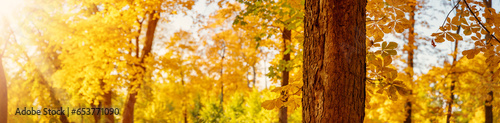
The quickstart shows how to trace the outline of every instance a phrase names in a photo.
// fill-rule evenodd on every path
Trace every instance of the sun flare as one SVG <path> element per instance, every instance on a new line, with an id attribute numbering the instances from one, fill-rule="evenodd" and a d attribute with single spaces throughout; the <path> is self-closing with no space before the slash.
<path id="1" fill-rule="evenodd" d="M 0 0 L 0 21 L 1 23 L 5 23 L 5 21 L 11 21 L 16 20 L 12 16 L 16 14 L 19 9 L 24 2 L 24 0 Z"/>

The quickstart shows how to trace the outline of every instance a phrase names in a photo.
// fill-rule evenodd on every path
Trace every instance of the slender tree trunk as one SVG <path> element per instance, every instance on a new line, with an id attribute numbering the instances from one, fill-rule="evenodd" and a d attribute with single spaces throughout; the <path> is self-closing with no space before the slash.
<path id="1" fill-rule="evenodd" d="M 155 31 L 159 18 L 153 17 L 156 13 L 156 11 L 154 11 L 148 15 L 148 27 L 146 33 L 146 38 L 145 45 L 143 49 L 143 54 L 141 57 L 141 61 L 140 68 L 141 68 L 143 72 L 146 72 L 146 68 L 141 64 L 144 64 L 144 59 L 152 54 L 149 53 L 151 53 L 154 36 Z M 122 123 L 132 123 L 134 119 L 134 108 L 137 98 L 137 94 L 138 94 L 137 90 L 141 87 L 141 83 L 138 84 L 134 86 L 129 87 L 127 100 L 124 107 Z M 134 79 L 137 81 L 143 81 L 143 76 L 145 75 L 141 75 L 140 77 Z M 145 73 L 139 73 L 141 74 L 145 74 Z M 135 44 L 138 45 L 140 44 Z"/>
<path id="2" fill-rule="evenodd" d="M 41 71 L 36 66 L 34 69 L 34 76 L 40 79 L 39 84 L 43 85 L 44 86 L 49 90 L 48 95 L 49 95 L 49 99 L 53 102 L 53 108 L 58 108 L 62 107 L 61 103 L 60 103 L 59 99 L 57 99 L 55 94 L 56 94 L 55 90 L 50 84 L 49 86 L 49 81 L 43 76 Z M 3 70 L 3 66 L 1 60 L 1 56 L 0 58 L 0 67 L 1 65 L 0 72 L 0 90 L 1 88 L 0 93 L 1 94 L 3 84 L 2 81 L 3 81 L 2 78 L 6 79 L 5 78 L 5 74 Z M 68 113 L 65 113 L 65 115 L 59 115 L 59 120 L 63 123 L 69 123 L 69 121 L 66 115 L 68 115 Z M 23 54 L 26 58 L 28 64 L 30 64 L 34 63 L 27 54 L 24 50 L 21 50 Z M 13 36 L 14 44 L 19 44 L 14 34 Z M 55 71 L 56 71 L 60 68 L 59 64 L 53 64 L 56 69 Z M 6 80 L 5 82 L 5 91 L 7 91 Z M 53 72 L 49 72 L 50 75 L 48 76 L 52 75 Z M 2 112 L 1 112 L 0 113 L 0 115 L 3 115 Z M 56 58 L 57 58 L 57 56 L 53 56 Z M 0 99 L 2 98 L 0 94 Z M 0 101 L 0 105 L 1 106 L 2 106 L 1 103 Z M 0 108 L 0 112 L 1 110 L 1 108 L 0 106 Z M 17 45 L 20 47 L 22 46 Z M 23 69 L 27 70 L 26 68 Z M 10 30 L 11 32 L 13 31 L 11 30 Z M 4 93 L 7 94 L 7 92 Z M 7 98 L 7 96 L 4 97 Z M 1 119 L 0 121 L 1 123 Z"/>
<path id="3" fill-rule="evenodd" d="M 184 96 L 182 99 L 182 106 L 183 112 L 182 112 L 184 123 L 188 123 L 187 112 L 186 101 Z M 187 95 L 185 93 L 185 85 L 184 76 L 182 68 L 181 69 L 181 74 L 180 72 L 181 78 L 181 83 L 183 87 L 183 92 L 182 90 L 183 95 Z M 182 62 L 182 59 L 181 60 Z M 181 64 L 182 66 L 182 63 Z"/>
<path id="4" fill-rule="evenodd" d="M 220 77 L 221 75 L 220 80 L 220 99 L 221 113 L 225 112 L 224 111 L 223 108 L 224 92 L 224 85 L 223 80 L 224 66 L 223 62 L 224 64 L 225 52 L 225 42 L 222 42 L 222 53 L 220 54 L 221 58 L 221 66 Z"/>
<path id="5" fill-rule="evenodd" d="M 414 64 L 413 60 L 414 58 L 414 49 L 416 49 L 415 44 L 414 46 L 415 40 L 415 35 L 414 31 L 415 23 L 415 13 L 416 9 L 415 5 L 416 5 L 416 1 L 412 1 L 415 2 L 415 3 L 409 3 L 412 9 L 410 13 L 410 19 L 411 27 L 409 28 L 408 41 L 408 51 L 407 49 L 408 55 L 408 62 L 407 64 L 408 68 L 407 74 L 409 77 L 409 82 L 410 88 L 413 87 L 413 82 L 414 68 L 413 70 Z M 411 117 L 412 115 L 412 98 L 413 90 L 410 89 L 410 92 L 406 103 L 406 107 L 407 115 L 406 119 L 404 123 L 411 123 L 412 121 Z"/>
<path id="6" fill-rule="evenodd" d="M 455 75 L 455 72 L 452 72 L 451 74 L 453 78 L 451 79 L 453 79 L 450 86 L 450 100 L 447 101 L 447 115 L 446 122 L 449 123 L 451 122 L 452 111 L 452 107 L 454 100 L 454 93 L 455 85 L 457 78 Z M 457 61 L 458 47 L 458 40 L 455 40 L 455 44 L 453 58 L 452 66 L 456 65 L 458 60 Z M 459 25 L 456 33 L 459 34 L 460 30 L 461 27 Z"/>
<path id="7" fill-rule="evenodd" d="M 2 57 L 1 55 L 0 58 L 0 122 L 5 123 L 7 123 L 8 117 L 8 95 L 7 86 L 7 82 L 3 66 Z"/>
<path id="8" fill-rule="evenodd" d="M 112 103 L 112 90 L 108 90 L 110 91 L 105 92 L 103 96 L 104 98 L 103 102 L 102 103 L 104 108 L 113 108 Z M 105 123 L 114 123 L 115 119 L 114 120 L 114 115 L 104 115 L 104 119 L 103 119 Z"/>
<path id="9" fill-rule="evenodd" d="M 105 91 L 103 96 L 103 100 L 99 101 L 99 105 L 93 105 L 93 108 L 112 108 L 112 90 L 108 90 L 110 91 Z M 100 122 L 102 121 L 106 123 L 114 123 L 114 115 L 104 115 L 95 113 L 94 118 L 96 122 Z M 104 89 L 105 84 L 104 81 L 101 78 L 100 83 L 101 89 L 105 90 Z M 101 116 L 104 116 L 104 118 L 103 120 Z"/>
<path id="10" fill-rule="evenodd" d="M 303 97 L 302 101 L 303 111 L 303 122 L 311 123 L 320 122 L 345 122 L 360 123 L 364 121 L 365 111 L 365 100 L 366 96 L 365 91 L 366 69 L 366 26 L 365 22 L 366 16 L 366 0 L 306 0 L 305 5 L 305 33 L 304 52 Z"/>
<path id="11" fill-rule="evenodd" d="M 447 114 L 446 123 L 450 123 L 451 118 L 452 114 L 452 108 L 454 97 L 454 93 L 453 93 L 455 86 L 455 81 L 454 79 L 451 83 L 450 93 L 451 93 L 449 98 L 451 99 L 446 103 L 448 103 L 447 106 Z"/>
<path id="12" fill-rule="evenodd" d="M 285 27 L 282 32 L 283 44 L 283 49 L 282 53 L 284 54 L 283 59 L 284 61 L 288 62 L 290 59 L 290 53 L 286 53 L 285 55 L 285 51 L 287 50 L 287 45 L 288 45 L 287 41 L 290 42 L 291 40 L 291 30 L 290 30 Z M 279 122 L 282 123 L 287 123 L 287 107 L 283 106 L 280 108 L 279 115 Z M 289 71 L 285 68 L 282 72 L 282 80 L 281 85 L 282 87 L 288 85 L 289 83 Z M 283 92 L 282 94 L 284 94 Z"/>
<path id="13" fill-rule="evenodd" d="M 247 76 L 246 74 L 247 83 L 247 87 L 250 89 L 251 89 L 250 84 L 249 76 L 250 72 L 246 72 Z"/>
<path id="14" fill-rule="evenodd" d="M 62 105 L 59 99 L 56 98 L 55 93 L 56 95 L 55 89 L 50 86 L 47 80 L 42 74 L 42 72 L 37 68 L 35 68 L 36 73 L 35 73 L 37 77 L 41 79 L 40 84 L 48 88 L 49 92 L 49 96 L 54 105 L 53 108 L 58 108 L 62 107 Z M 68 115 L 66 112 L 65 115 L 59 115 L 59 120 L 63 123 L 69 123 L 69 121 L 66 115 Z M 28 57 L 28 62 L 30 62 L 29 58 Z M 25 53 L 26 57 L 28 56 Z"/>
<path id="15" fill-rule="evenodd" d="M 57 99 L 55 94 L 57 93 L 53 87 L 49 85 L 49 83 L 47 79 L 43 76 L 41 71 L 37 68 L 35 66 L 35 73 L 34 73 L 36 77 L 40 78 L 40 79 L 39 83 L 44 86 L 49 90 L 49 92 L 48 94 L 50 98 L 54 105 L 53 104 L 53 108 L 58 108 L 62 107 L 62 105 L 59 99 Z M 59 120 L 63 123 L 69 123 L 69 121 L 66 115 L 68 115 L 67 113 L 64 115 L 59 115 Z M 30 59 L 26 53 L 25 51 L 24 54 L 27 59 L 28 64 L 29 63 L 33 63 Z"/>
<path id="16" fill-rule="evenodd" d="M 491 104 L 493 100 L 493 91 L 489 91 L 491 92 L 488 92 L 487 97 L 488 97 L 485 101 L 485 123 L 493 123 L 493 105 Z M 486 9 L 491 8 L 492 6 L 492 0 L 483 0 L 483 2 L 485 5 Z M 491 18 L 489 17 L 487 17 L 486 20 L 486 24 L 489 24 L 491 22 Z M 493 71 L 491 69 L 490 71 L 491 75 L 493 75 Z M 490 36 L 490 33 L 485 34 L 488 36 Z M 493 78 L 492 78 L 491 82 L 493 82 Z M 489 41 L 488 43 L 490 43 Z"/>
<path id="17" fill-rule="evenodd" d="M 256 70 L 255 63 L 252 67 L 253 73 L 253 88 L 257 87 L 256 86 Z"/>
<path id="18" fill-rule="evenodd" d="M 53 87 L 49 85 L 49 81 L 43 76 L 41 71 L 37 68 L 35 66 L 35 76 L 36 76 L 41 79 L 40 80 L 39 83 L 44 86 L 49 90 L 49 96 L 54 105 L 53 104 L 53 108 L 58 108 L 62 107 L 62 105 L 59 99 L 57 99 L 55 94 L 57 93 Z M 66 115 L 69 115 L 67 114 L 63 115 L 59 115 L 59 120 L 63 123 L 69 123 L 69 121 Z M 33 63 L 30 59 L 26 53 L 25 51 L 24 54 L 27 59 L 28 64 L 29 63 Z"/>
<path id="19" fill-rule="evenodd" d="M 3 57 L 8 45 L 8 39 L 6 39 L 4 44 L 3 49 L 0 54 L 0 122 L 5 123 L 7 123 L 8 119 L 8 93 L 7 82 L 5 72 L 3 66 Z M 8 25 L 8 23 L 4 23 L 5 28 L 6 27 L 10 27 Z"/>
<path id="20" fill-rule="evenodd" d="M 267 71 L 266 68 L 267 70 L 266 65 L 267 60 L 266 62 L 267 58 L 267 55 L 264 60 L 264 73 L 267 74 Z M 265 89 L 268 89 L 267 78 L 266 74 L 265 76 L 264 74 L 265 85 Z"/>
<path id="21" fill-rule="evenodd" d="M 485 123 L 493 123 L 493 110 L 492 112 L 493 107 L 491 103 L 492 103 L 493 99 L 493 91 L 489 91 L 491 92 L 488 92 L 488 95 L 489 99 L 485 101 Z"/>
<path id="22" fill-rule="evenodd" d="M 93 116 L 95 123 L 99 123 L 101 118 L 101 114 L 94 113 Z M 92 104 L 91 103 L 92 108 L 102 108 L 102 100 L 101 102 L 100 100 L 98 105 Z"/>

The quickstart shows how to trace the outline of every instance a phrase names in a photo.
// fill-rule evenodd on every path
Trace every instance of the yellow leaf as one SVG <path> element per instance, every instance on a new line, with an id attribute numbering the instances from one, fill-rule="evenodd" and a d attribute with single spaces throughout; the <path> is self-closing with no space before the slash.
<path id="1" fill-rule="evenodd" d="M 461 53 L 466 56 L 467 56 L 468 59 L 471 59 L 475 57 L 475 55 L 479 53 L 479 50 L 475 49 L 469 49 L 471 50 L 466 50 Z"/>
<path id="2" fill-rule="evenodd" d="M 471 35 L 472 33 L 470 29 L 471 28 L 468 28 L 464 29 L 463 33 L 466 35 Z"/>
<path id="3" fill-rule="evenodd" d="M 261 105 L 262 107 L 268 110 L 270 110 L 274 109 L 275 105 L 275 102 L 277 101 L 273 100 L 268 100 L 264 101 Z"/>
<path id="4" fill-rule="evenodd" d="M 397 47 L 398 45 L 398 44 L 394 42 L 390 42 L 385 49 L 393 49 Z"/>
<path id="5" fill-rule="evenodd" d="M 455 18 L 454 16 L 451 22 L 452 24 L 456 25 L 460 25 L 459 18 L 459 16 L 455 16 Z"/>
<path id="6" fill-rule="evenodd" d="M 391 56 L 386 56 L 384 59 L 384 66 L 390 65 L 392 61 L 392 60 Z"/>
<path id="7" fill-rule="evenodd" d="M 396 92 L 396 88 L 394 86 L 390 86 L 388 90 L 389 98 L 394 101 L 396 101 L 398 98 Z"/>
<path id="8" fill-rule="evenodd" d="M 454 33 L 450 33 L 451 36 L 456 40 L 463 40 L 462 36 L 458 34 Z"/>
<path id="9" fill-rule="evenodd" d="M 448 35 L 446 35 L 446 40 L 451 41 L 455 41 L 452 36 L 448 33 Z"/>

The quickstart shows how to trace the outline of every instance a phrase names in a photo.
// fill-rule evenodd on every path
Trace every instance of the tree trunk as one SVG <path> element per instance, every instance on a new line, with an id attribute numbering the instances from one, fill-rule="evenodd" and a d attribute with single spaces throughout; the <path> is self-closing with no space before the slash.
<path id="1" fill-rule="evenodd" d="M 284 54 L 283 59 L 284 61 L 288 62 L 290 59 L 290 53 L 286 53 L 285 55 L 285 51 L 287 50 L 287 45 L 288 45 L 287 41 L 290 42 L 291 40 L 291 31 L 285 27 L 282 32 L 283 45 L 283 49 L 282 53 Z M 279 122 L 282 123 L 287 123 L 287 107 L 283 106 L 282 106 L 279 111 Z M 282 80 L 281 85 L 282 87 L 288 85 L 289 81 L 289 71 L 285 68 L 282 72 Z M 284 94 L 283 92 L 282 94 Z"/>
<path id="2" fill-rule="evenodd" d="M 112 108 L 112 90 L 108 90 L 110 91 L 105 91 L 103 96 L 103 100 L 99 101 L 99 105 L 97 106 L 94 105 L 95 108 Z M 101 114 L 97 114 L 97 112 L 95 116 L 94 114 L 94 118 L 96 122 L 102 122 L 100 121 L 107 123 L 114 123 L 114 115 L 104 115 L 104 119 L 102 119 Z M 104 83 L 102 79 L 100 81 L 100 85 L 103 90 L 104 90 L 105 83 Z M 97 115 L 99 116 L 96 116 Z"/>
<path id="3" fill-rule="evenodd" d="M 182 112 L 184 123 L 188 123 L 187 112 L 186 101 L 184 96 L 182 99 L 182 108 L 183 112 Z M 180 71 L 181 79 L 181 83 L 183 87 L 183 92 L 182 90 L 183 95 L 186 95 L 185 90 L 186 92 L 185 87 L 184 74 L 182 73 L 185 71 L 183 71 L 181 66 L 181 73 Z M 182 62 L 182 59 L 181 60 Z M 181 64 L 182 66 L 182 63 Z"/>
<path id="4" fill-rule="evenodd" d="M 320 122 L 345 122 L 360 123 L 364 121 L 365 111 L 365 100 L 366 96 L 365 91 L 366 69 L 366 26 L 365 22 L 366 16 L 366 0 L 351 0 L 347 1 L 341 0 L 306 0 L 305 5 L 305 31 L 304 52 L 303 97 L 302 101 L 303 109 L 303 122 L 311 123 Z"/>
<path id="5" fill-rule="evenodd" d="M 59 99 L 57 99 L 55 94 L 57 93 L 53 87 L 49 85 L 49 83 L 47 79 L 43 76 L 41 71 L 37 68 L 35 66 L 34 70 L 35 70 L 34 76 L 35 76 L 41 79 L 40 80 L 39 83 L 44 86 L 49 90 L 49 92 L 48 94 L 52 102 L 54 103 L 53 108 L 57 108 L 62 107 L 62 105 Z M 59 120 L 63 123 L 69 123 L 69 121 L 66 115 L 68 115 L 70 114 L 66 114 L 64 115 L 59 115 Z M 27 58 L 27 62 L 29 63 L 33 63 L 29 58 L 25 51 L 24 53 L 25 57 Z"/>
<path id="6" fill-rule="evenodd" d="M 220 55 L 221 57 L 221 61 L 220 65 L 221 63 L 220 79 L 220 104 L 221 108 L 220 112 L 223 113 L 224 113 L 223 107 L 224 95 L 224 83 L 223 79 L 224 68 L 223 70 L 224 66 L 225 50 L 225 43 L 223 40 L 221 47 L 222 45 L 222 51 Z"/>
<path id="7" fill-rule="evenodd" d="M 104 98 L 103 102 L 102 103 L 104 108 L 113 108 L 112 103 L 112 90 L 108 90 L 110 91 L 105 92 L 103 96 Z M 105 115 L 103 120 L 104 120 L 105 123 L 114 123 L 115 119 L 114 120 L 114 115 Z"/>
<path id="8" fill-rule="evenodd" d="M 493 91 L 489 91 L 487 97 L 488 97 L 485 101 L 485 123 L 493 123 L 493 108 L 492 104 L 493 100 Z M 492 0 L 483 0 L 483 2 L 485 5 L 486 9 L 491 8 L 492 4 Z M 488 17 L 486 19 L 486 24 L 487 24 L 491 23 L 491 19 L 492 18 Z M 491 75 L 493 75 L 493 71 L 491 69 L 490 71 Z M 488 36 L 490 36 L 490 33 L 485 34 Z M 491 81 L 492 83 L 493 81 L 493 76 Z M 488 43 L 490 43 L 489 41 Z"/>
<path id="9" fill-rule="evenodd" d="M 409 29 L 408 38 L 408 51 L 407 49 L 408 55 L 408 62 L 407 64 L 408 68 L 407 74 L 409 77 L 409 83 L 411 89 L 412 86 L 413 88 L 413 82 L 414 68 L 413 70 L 414 64 L 413 60 L 414 58 L 414 53 L 415 45 L 414 47 L 415 39 L 415 35 L 414 31 L 415 23 L 415 11 L 416 0 L 415 3 L 409 3 L 412 10 L 411 9 L 410 16 L 410 21 L 411 25 Z M 406 107 L 407 115 L 406 119 L 404 123 L 411 123 L 412 121 L 411 117 L 412 115 L 412 97 L 413 91 L 410 89 L 410 92 L 406 103 Z"/>
<path id="10" fill-rule="evenodd" d="M 447 114 L 446 123 L 450 123 L 451 118 L 452 114 L 452 107 L 454 100 L 454 93 L 455 85 L 457 78 L 455 75 L 455 72 L 450 73 L 452 74 L 453 79 L 450 86 L 450 100 L 448 100 L 447 105 Z M 457 64 L 458 44 L 458 40 L 455 40 L 455 44 L 453 58 L 452 66 L 456 66 L 454 65 Z M 461 27 L 459 25 L 456 33 L 459 34 L 460 30 Z"/>
<path id="11" fill-rule="evenodd" d="M 35 71 L 34 76 L 35 76 L 41 79 L 40 80 L 39 83 L 44 86 L 49 90 L 48 94 L 50 98 L 50 100 L 54 103 L 53 108 L 57 108 L 62 107 L 62 105 L 59 99 L 57 99 L 55 94 L 57 93 L 54 88 L 50 85 L 49 86 L 49 81 L 43 76 L 41 71 L 36 66 L 34 69 Z M 66 115 L 68 115 L 70 114 L 66 114 L 64 115 L 59 115 L 59 120 L 63 123 L 69 123 L 69 121 Z M 25 53 L 27 52 L 23 52 L 26 58 L 28 63 L 33 63 L 34 65 L 34 62 L 30 60 L 29 56 Z"/>
<path id="12" fill-rule="evenodd" d="M 7 86 L 7 82 L 3 66 L 2 60 L 2 56 L 0 56 L 0 122 L 5 123 L 7 123 L 8 117 L 8 95 Z"/>
<path id="13" fill-rule="evenodd" d="M 50 85 L 49 86 L 49 81 L 43 76 L 41 71 L 36 66 L 34 69 L 33 77 L 34 76 L 40 79 L 38 82 L 39 82 L 39 84 L 44 86 L 49 90 L 47 94 L 49 95 L 49 99 L 53 102 L 54 106 L 53 104 L 52 108 L 58 108 L 62 107 L 61 103 L 60 103 L 59 99 L 57 99 L 55 94 L 57 93 L 54 88 Z M 0 67 L 1 65 L 0 72 L 0 90 L 1 88 L 0 93 L 1 94 L 1 91 L 3 90 L 7 91 L 6 80 L 5 83 L 5 89 L 2 89 L 3 87 L 2 78 L 5 79 L 5 74 L 3 70 L 3 66 L 1 60 L 1 56 L 0 58 Z M 59 115 L 59 119 L 61 122 L 62 123 L 69 123 L 69 121 L 66 115 L 69 115 L 68 113 L 65 113 L 65 115 Z M 26 58 L 28 64 L 34 64 L 34 62 L 30 60 L 30 58 L 24 50 L 21 50 L 23 54 Z M 59 64 L 53 64 L 57 71 L 60 67 Z M 14 44 L 18 44 L 14 34 L 13 37 L 14 35 L 13 41 L 14 39 Z M 49 72 L 50 75 L 47 76 L 51 76 L 53 72 Z M 28 71 L 27 68 L 22 68 L 26 71 Z M 2 112 L 0 112 L 0 115 L 3 115 Z M 1 95 L 0 96 L 0 100 L 2 98 Z M 20 47 L 22 46 L 17 45 Z M 7 105 L 7 101 L 6 104 L 4 105 Z M 10 30 L 11 32 L 13 31 L 11 30 Z M 3 55 L 4 54 L 0 55 L 3 56 Z M 57 56 L 54 57 L 57 58 Z M 4 93 L 7 94 L 7 92 Z M 7 96 L 4 97 L 7 98 Z M 3 117 L 6 118 L 8 117 Z M 1 101 L 0 103 L 1 105 Z M 1 111 L 1 107 L 0 110 Z M 1 123 L 1 119 L 0 121 Z"/>
<path id="14" fill-rule="evenodd" d="M 493 99 L 493 91 L 489 91 L 491 92 L 488 92 L 488 98 L 485 102 L 485 123 L 493 123 L 493 110 L 492 112 L 493 107 L 491 103 L 492 103 Z"/>
<path id="15" fill-rule="evenodd" d="M 451 93 L 450 96 L 450 100 L 446 103 L 448 103 L 447 106 L 448 106 L 447 109 L 447 114 L 446 123 L 450 123 L 450 121 L 452 113 L 452 106 L 454 98 L 454 93 L 453 93 L 455 86 L 455 80 L 453 80 L 451 84 L 450 93 Z"/>
<path id="16" fill-rule="evenodd" d="M 146 33 L 146 39 L 141 58 L 141 64 L 140 68 L 141 68 L 144 73 L 140 73 L 143 74 L 146 72 L 146 69 L 142 64 L 144 64 L 144 59 L 149 56 L 151 55 L 152 45 L 155 31 L 159 18 L 153 16 L 156 14 L 156 11 L 152 11 L 148 16 L 148 27 Z M 130 86 L 128 92 L 128 97 L 124 107 L 122 123 L 132 123 L 134 118 L 134 109 L 135 103 L 137 99 L 137 91 L 140 87 L 142 83 L 140 83 L 134 86 Z M 140 75 L 140 77 L 136 78 L 135 77 L 136 81 L 143 81 L 143 75 Z M 138 44 L 137 44 L 135 45 L 140 45 Z"/>
<path id="17" fill-rule="evenodd" d="M 255 63 L 252 67 L 253 73 L 253 88 L 256 88 L 256 70 Z"/>
<path id="18" fill-rule="evenodd" d="M 53 108 L 57 108 L 62 107 L 62 104 L 61 104 L 59 99 L 57 99 L 55 93 L 56 95 L 55 89 L 50 86 L 47 80 L 42 74 L 42 72 L 37 68 L 35 68 L 36 76 L 42 80 L 38 81 L 40 82 L 40 84 L 48 88 L 49 92 L 50 93 L 48 93 L 51 100 L 54 104 Z M 70 114 L 66 114 L 64 115 L 59 115 L 59 120 L 63 123 L 69 123 L 69 121 L 66 115 L 68 115 Z M 29 58 L 28 61 L 29 62 L 30 62 Z M 27 58 L 27 55 L 26 56 Z"/>
<path id="19" fill-rule="evenodd" d="M 93 116 L 95 123 L 99 123 L 101 118 L 101 114 L 99 113 L 100 114 L 94 113 Z M 91 103 L 92 108 L 102 108 L 102 100 L 101 102 L 100 100 L 98 105 L 92 104 Z"/>

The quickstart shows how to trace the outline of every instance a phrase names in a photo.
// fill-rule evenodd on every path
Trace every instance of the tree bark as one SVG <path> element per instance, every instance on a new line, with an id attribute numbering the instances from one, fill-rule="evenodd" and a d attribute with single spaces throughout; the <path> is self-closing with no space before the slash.
<path id="1" fill-rule="evenodd" d="M 290 61 L 290 53 L 285 53 L 287 49 L 287 45 L 288 45 L 287 41 L 290 42 L 291 40 L 291 30 L 290 30 L 285 27 L 282 31 L 283 46 L 283 50 L 282 53 L 284 54 L 283 59 L 283 60 L 287 62 Z M 279 111 L 279 122 L 282 123 L 287 123 L 287 108 L 288 107 L 282 106 Z M 281 85 L 282 87 L 288 85 L 289 83 L 289 72 L 286 67 L 285 67 L 283 71 L 282 72 L 282 80 Z M 284 94 L 286 93 L 282 93 L 282 95 Z M 288 95 L 283 95 L 286 96 Z M 283 100 L 286 101 L 288 100 Z"/>
<path id="2" fill-rule="evenodd" d="M 488 92 L 487 97 L 488 97 L 486 101 L 485 99 L 485 123 L 493 123 L 493 105 L 491 104 L 493 100 L 493 91 L 489 91 L 491 92 Z M 483 0 L 483 2 L 485 5 L 486 9 L 491 8 L 492 4 L 492 0 Z M 489 17 L 487 17 L 486 20 L 486 24 L 490 24 L 488 23 L 491 22 L 491 18 Z M 491 69 L 490 71 L 491 75 L 493 75 L 493 71 Z M 490 33 L 485 34 L 488 36 L 490 36 Z M 490 82 L 494 83 L 493 82 L 493 77 L 492 79 Z M 490 68 L 489 66 L 488 69 Z M 490 43 L 489 41 L 488 43 Z M 489 98 L 490 97 L 492 98 Z"/>
<path id="3" fill-rule="evenodd" d="M 156 11 L 154 11 L 148 14 L 148 22 L 146 34 L 146 38 L 145 45 L 142 52 L 140 67 L 144 73 L 140 73 L 140 74 L 144 74 L 146 72 L 146 68 L 143 66 L 145 58 L 151 55 L 150 53 L 151 53 L 154 36 L 155 31 L 159 18 L 155 17 Z M 122 123 L 132 123 L 134 119 L 134 109 L 135 103 L 137 99 L 137 93 L 138 95 L 137 89 L 139 89 L 141 85 L 141 83 L 138 84 L 134 86 L 130 86 L 128 92 L 128 97 L 124 107 Z M 139 76 L 141 77 L 136 78 L 135 77 L 136 81 L 143 81 L 143 75 Z M 135 44 L 138 45 L 140 44 Z"/>
<path id="4" fill-rule="evenodd" d="M 407 49 L 408 55 L 408 62 L 407 64 L 408 68 L 407 74 L 409 77 L 409 82 L 410 88 L 413 87 L 413 82 L 414 68 L 413 70 L 414 64 L 413 60 L 414 58 L 414 54 L 415 44 L 414 46 L 415 40 L 415 35 L 414 31 L 415 23 L 415 7 L 416 3 L 409 3 L 412 10 L 411 9 L 410 16 L 410 23 L 411 25 L 409 29 L 408 38 L 408 51 Z M 410 89 L 409 95 L 406 103 L 406 107 L 407 115 L 406 119 L 404 123 L 411 123 L 412 121 L 411 117 L 412 115 L 412 99 L 413 90 Z"/>
<path id="5" fill-rule="evenodd" d="M 224 73 L 224 66 L 225 50 L 225 43 L 223 40 L 221 47 L 222 45 L 221 55 L 220 53 L 221 58 L 220 65 L 221 63 L 220 79 L 220 104 L 221 108 L 220 112 L 223 113 L 224 113 L 223 107 L 224 97 L 224 79 L 223 81 L 224 75 L 223 77 Z"/>
<path id="6" fill-rule="evenodd" d="M 365 22 L 366 16 L 366 0 L 351 0 L 347 1 L 341 0 L 306 0 L 305 5 L 305 33 L 304 52 L 303 97 L 302 101 L 303 109 L 303 122 L 311 123 L 320 122 L 348 122 L 359 123 L 364 121 L 365 111 L 365 100 L 366 96 L 365 91 L 366 69 L 366 26 Z"/>
<path id="7" fill-rule="evenodd" d="M 452 107 L 454 100 L 454 93 L 455 85 L 457 78 L 455 75 L 455 72 L 450 73 L 452 74 L 453 79 L 450 85 L 450 100 L 447 101 L 447 114 L 446 123 L 450 123 L 451 118 L 452 114 Z M 456 65 L 458 60 L 457 61 L 458 47 L 458 40 L 455 40 L 455 44 L 453 58 L 452 66 L 454 66 Z M 460 30 L 461 27 L 459 25 L 456 33 L 459 34 Z"/>
<path id="8" fill-rule="evenodd" d="M 491 103 L 493 102 L 493 91 L 489 91 L 491 92 L 488 92 L 488 97 L 492 97 L 490 98 L 489 99 L 485 101 L 485 123 L 493 123 L 493 110 L 492 112 L 493 107 Z"/>
<path id="9" fill-rule="evenodd" d="M 2 57 L 1 55 L 0 58 L 0 122 L 5 123 L 7 123 L 8 117 L 8 95 L 7 86 L 7 82 L 3 66 Z"/>
<path id="10" fill-rule="evenodd" d="M 112 90 L 108 90 L 110 91 L 105 91 L 103 96 L 103 100 L 101 100 L 99 105 L 95 107 L 102 108 L 112 108 Z M 114 123 L 114 115 L 104 115 L 104 119 L 102 118 L 100 114 L 96 114 L 99 116 L 94 116 L 95 121 L 97 122 L 101 122 L 101 121 L 105 123 Z M 100 85 L 103 90 L 104 90 L 105 82 L 104 84 L 103 80 L 100 80 Z"/>
<path id="11" fill-rule="evenodd" d="M 184 96 L 182 99 L 182 106 L 183 112 L 182 112 L 184 123 L 188 123 L 187 112 L 186 101 Z M 187 95 L 185 93 L 185 84 L 183 71 L 184 72 L 182 69 L 182 66 L 181 68 L 181 73 L 180 71 L 181 79 L 181 83 L 183 87 L 183 92 L 182 90 L 183 95 Z M 180 64 L 182 65 L 182 63 Z M 181 60 L 182 62 L 182 59 Z"/>
<path id="12" fill-rule="evenodd" d="M 94 113 L 93 116 L 95 123 L 99 123 L 101 118 L 101 114 Z M 102 100 L 101 102 L 100 100 L 98 105 L 92 104 L 91 103 L 92 108 L 102 108 Z"/>
<path id="13" fill-rule="evenodd" d="M 110 91 L 104 93 L 103 98 L 104 96 L 104 99 L 102 103 L 103 103 L 103 107 L 106 108 L 113 108 L 112 103 L 112 90 L 108 90 Z M 105 115 L 103 120 L 104 120 L 105 123 L 114 123 L 115 119 L 114 120 L 114 115 Z"/>
<path id="14" fill-rule="evenodd" d="M 253 75 L 253 86 L 251 87 L 256 88 L 256 69 L 255 65 L 256 64 L 252 65 Z"/>

